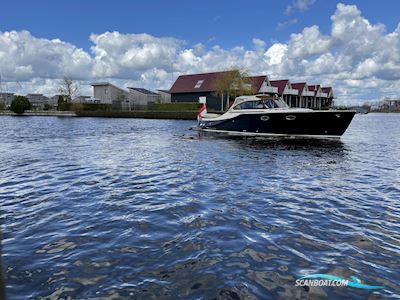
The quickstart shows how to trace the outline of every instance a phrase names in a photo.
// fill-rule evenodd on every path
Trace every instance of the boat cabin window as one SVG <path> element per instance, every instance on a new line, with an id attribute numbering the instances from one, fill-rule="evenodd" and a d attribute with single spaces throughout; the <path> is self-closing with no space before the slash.
<path id="1" fill-rule="evenodd" d="M 272 99 L 267 99 L 263 100 L 251 101 L 246 101 L 239 104 L 234 107 L 233 109 L 239 109 L 237 110 L 246 109 L 264 109 L 273 108 L 277 108 L 280 106 Z"/>

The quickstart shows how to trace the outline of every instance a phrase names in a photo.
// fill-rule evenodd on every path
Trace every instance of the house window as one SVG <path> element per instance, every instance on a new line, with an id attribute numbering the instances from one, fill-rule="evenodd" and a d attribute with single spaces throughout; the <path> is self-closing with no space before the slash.
<path id="1" fill-rule="evenodd" d="M 195 84 L 194 88 L 200 88 L 202 85 L 204 81 L 205 80 L 200 80 L 198 82 L 197 80 L 196 86 Z"/>

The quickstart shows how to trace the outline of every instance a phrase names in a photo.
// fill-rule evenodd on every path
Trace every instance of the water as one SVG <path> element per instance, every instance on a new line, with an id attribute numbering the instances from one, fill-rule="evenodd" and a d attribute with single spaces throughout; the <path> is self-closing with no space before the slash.
<path id="1" fill-rule="evenodd" d="M 392 114 L 356 115 L 346 134 L 339 141 L 240 139 L 203 136 L 187 130 L 194 122 L 161 120 L 38 117 L 1 117 L 0 176 L 0 219 L 3 236 L 3 259 L 8 282 L 7 291 L 9 299 L 312 299 L 319 297 L 333 299 L 400 298 L 400 115 Z M 351 288 L 303 288 L 294 286 L 296 278 L 313 273 L 327 273 L 347 277 L 355 275 L 367 284 L 386 286 L 382 290 L 368 291 Z"/>

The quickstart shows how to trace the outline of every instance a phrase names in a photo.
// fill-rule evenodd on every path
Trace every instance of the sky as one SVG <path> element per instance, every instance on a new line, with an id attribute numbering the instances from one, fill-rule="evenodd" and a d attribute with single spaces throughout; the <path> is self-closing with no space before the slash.
<path id="1" fill-rule="evenodd" d="M 399 22 L 400 0 L 372 1 L 290 0 L 280 1 L 254 0 L 240 1 L 213 0 L 192 1 L 174 0 L 120 1 L 86 0 L 30 1 L 15 0 L 1 3 L 0 20 L 0 70 L 2 91 L 21 93 L 36 92 L 51 95 L 56 93 L 61 78 L 67 76 L 80 81 L 82 94 L 91 96 L 90 82 L 108 81 L 123 87 L 133 86 L 151 89 L 169 89 L 178 75 L 240 68 L 252 75 L 268 75 L 271 80 L 288 79 L 292 82 L 303 82 L 333 86 L 337 102 L 354 103 L 400 97 L 400 27 Z"/>

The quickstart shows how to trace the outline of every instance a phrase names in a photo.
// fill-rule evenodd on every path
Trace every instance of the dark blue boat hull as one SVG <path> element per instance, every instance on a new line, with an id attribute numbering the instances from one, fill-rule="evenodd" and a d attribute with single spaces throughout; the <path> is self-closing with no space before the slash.
<path id="1" fill-rule="evenodd" d="M 200 128 L 204 130 L 248 134 L 271 135 L 288 135 L 311 136 L 341 136 L 345 132 L 355 115 L 355 111 L 314 111 L 312 112 L 287 112 L 256 114 L 241 114 L 233 118 L 219 121 L 215 120 L 206 120 L 199 123 Z"/>

